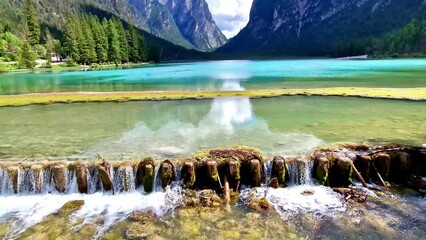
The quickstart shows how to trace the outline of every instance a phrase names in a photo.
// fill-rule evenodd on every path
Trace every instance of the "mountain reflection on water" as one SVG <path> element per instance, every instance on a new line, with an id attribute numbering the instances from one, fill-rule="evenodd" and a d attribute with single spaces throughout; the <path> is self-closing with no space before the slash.
<path id="1" fill-rule="evenodd" d="M 274 132 L 269 129 L 267 121 L 256 117 L 248 97 L 228 97 L 224 98 L 217 98 L 212 101 L 209 112 L 195 124 L 184 122 L 179 119 L 170 118 L 167 122 L 157 129 L 150 128 L 148 123 L 142 121 L 137 123 L 133 129 L 124 133 L 121 137 L 101 142 L 83 153 L 87 156 L 92 156 L 98 153 L 109 158 L 118 158 L 123 157 L 135 158 L 147 156 L 170 157 L 188 156 L 199 150 L 212 148 L 242 145 L 254 146 L 261 149 L 266 153 L 292 154 L 305 152 L 323 143 L 321 140 L 310 134 L 298 133 L 282 133 Z M 238 79 L 223 82 L 222 90 L 243 90 Z"/>

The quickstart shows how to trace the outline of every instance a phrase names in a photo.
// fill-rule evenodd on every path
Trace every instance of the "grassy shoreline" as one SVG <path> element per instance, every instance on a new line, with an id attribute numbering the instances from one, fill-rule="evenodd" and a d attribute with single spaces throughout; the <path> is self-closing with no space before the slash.
<path id="1" fill-rule="evenodd" d="M 16 95 L 0 95 L 0 107 L 14 107 L 40 104 L 44 105 L 58 103 L 73 103 L 96 102 L 115 102 L 138 101 L 145 101 L 149 100 L 153 101 L 168 100 L 203 99 L 210 99 L 220 97 L 239 97 L 262 98 L 284 96 L 331 96 L 354 97 L 404 100 L 422 101 L 426 101 L 426 88 L 316 88 L 312 89 L 284 89 L 262 90 L 230 91 L 152 91 L 130 92 L 78 92 L 56 93 L 39 93 Z"/>

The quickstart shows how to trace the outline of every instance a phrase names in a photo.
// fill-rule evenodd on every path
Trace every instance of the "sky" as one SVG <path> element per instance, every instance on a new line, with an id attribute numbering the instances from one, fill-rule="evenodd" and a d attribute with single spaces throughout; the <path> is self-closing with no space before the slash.
<path id="1" fill-rule="evenodd" d="M 205 0 L 209 3 L 210 10 L 216 23 L 225 35 L 226 37 L 230 38 L 236 35 L 241 29 L 245 27 L 249 20 L 249 15 L 251 7 L 253 0 Z"/>

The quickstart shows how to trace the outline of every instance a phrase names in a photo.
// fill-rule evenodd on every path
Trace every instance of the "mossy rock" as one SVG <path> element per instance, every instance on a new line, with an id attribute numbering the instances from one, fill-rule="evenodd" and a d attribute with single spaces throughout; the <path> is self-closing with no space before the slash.
<path id="1" fill-rule="evenodd" d="M 60 214 L 69 214 L 78 210 L 85 204 L 85 201 L 83 200 L 74 200 L 76 201 L 72 201 L 68 202 L 62 206 L 62 207 L 59 211 Z"/>
<path id="2" fill-rule="evenodd" d="M 274 210 L 274 208 L 270 202 L 265 198 L 253 198 L 248 205 L 251 209 L 262 214 L 269 214 L 273 212 Z"/>

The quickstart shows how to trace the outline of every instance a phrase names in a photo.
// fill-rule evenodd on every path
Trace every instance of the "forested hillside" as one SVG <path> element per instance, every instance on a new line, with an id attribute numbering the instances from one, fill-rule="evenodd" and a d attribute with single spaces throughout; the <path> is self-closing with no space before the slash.
<path id="1" fill-rule="evenodd" d="M 171 0 L 60 0 L 56 1 L 42 0 L 34 1 L 35 7 L 39 14 L 40 22 L 54 29 L 61 29 L 66 19 L 66 15 L 80 15 L 88 13 L 98 15 L 113 15 L 126 22 L 155 36 L 166 40 L 175 44 L 186 48 L 207 51 L 214 49 L 223 45 L 227 40 L 216 25 L 212 17 L 207 4 L 204 0 L 175 1 Z M 0 0 L 0 21 L 14 25 L 23 19 L 23 9 L 25 0 Z"/>
<path id="2" fill-rule="evenodd" d="M 56 54 L 69 60 L 67 64 L 71 66 L 77 63 L 82 64 L 106 64 L 110 63 L 117 64 L 133 62 L 172 60 L 197 59 L 204 58 L 205 54 L 192 50 L 188 50 L 151 35 L 127 23 L 112 15 L 99 10 L 92 13 L 81 14 L 67 13 L 59 29 L 48 25 L 42 21 L 33 1 L 26 0 L 23 9 L 23 15 L 17 16 L 15 20 L 10 18 L 0 18 L 0 60 L 5 62 L 18 61 L 18 68 L 34 68 L 36 59 L 47 59 L 46 67 L 50 67 L 52 54 Z"/>

